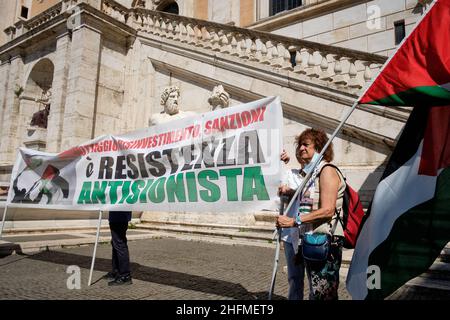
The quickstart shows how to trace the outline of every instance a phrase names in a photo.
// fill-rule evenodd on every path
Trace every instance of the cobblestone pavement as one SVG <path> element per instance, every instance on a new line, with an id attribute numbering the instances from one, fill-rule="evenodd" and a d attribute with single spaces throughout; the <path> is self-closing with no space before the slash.
<path id="1" fill-rule="evenodd" d="M 274 249 L 239 245 L 228 245 L 171 239 L 149 239 L 129 242 L 130 253 L 132 264 L 133 286 L 108 287 L 106 281 L 100 279 L 110 268 L 111 247 L 107 242 L 98 245 L 91 287 L 87 286 L 93 250 L 93 245 L 51 250 L 27 255 L 14 254 L 0 259 L 0 298 L 5 300 L 14 299 L 62 300 L 105 299 L 109 300 L 124 299 L 178 300 L 185 299 L 203 299 L 208 300 L 241 299 L 250 300 L 267 299 L 267 295 L 272 273 L 274 254 Z M 284 256 L 282 251 L 280 257 L 281 265 L 278 274 L 273 299 L 285 299 L 288 287 L 286 274 L 282 272 L 284 264 Z M 81 289 L 68 289 L 67 280 L 72 275 L 66 272 L 68 267 L 74 265 L 79 266 L 81 271 Z M 340 299 L 350 299 L 345 287 L 341 284 Z"/>
<path id="2" fill-rule="evenodd" d="M 111 247 L 104 237 L 97 249 L 95 265 L 91 286 L 87 286 L 94 245 L 89 244 L 66 247 L 31 254 L 13 254 L 0 257 L 0 300 L 142 300 L 266 300 L 272 273 L 275 249 L 271 247 L 223 244 L 208 242 L 155 237 L 148 239 L 138 239 L 129 242 L 130 253 L 132 264 L 133 286 L 108 287 L 107 281 L 100 279 L 111 267 Z M 448 275 L 442 274 L 442 283 L 432 288 L 404 285 L 388 298 L 394 300 L 450 300 L 450 290 L 443 285 Z M 284 253 L 280 251 L 280 263 L 273 300 L 285 300 L 288 291 L 287 276 L 283 269 L 285 265 Z M 68 289 L 67 282 L 73 273 L 67 273 L 69 265 L 80 267 L 81 280 L 80 289 Z M 341 270 L 341 280 L 339 294 L 340 300 L 349 300 L 350 296 L 345 287 L 345 280 L 348 270 L 344 264 Z M 22 245 L 38 238 L 52 239 L 56 236 L 21 237 Z M 308 291 L 305 287 L 305 297 L 308 297 Z"/>

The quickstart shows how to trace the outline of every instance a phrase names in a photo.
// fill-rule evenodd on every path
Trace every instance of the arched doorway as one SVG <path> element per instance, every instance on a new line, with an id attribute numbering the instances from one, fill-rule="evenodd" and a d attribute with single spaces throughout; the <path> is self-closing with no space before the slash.
<path id="1" fill-rule="evenodd" d="M 29 74 L 22 93 L 19 98 L 20 102 L 20 130 L 22 134 L 24 145 L 27 147 L 40 150 L 45 150 L 47 131 L 47 122 L 50 111 L 51 101 L 51 93 L 54 71 L 54 65 L 50 59 L 45 58 L 36 63 Z"/>
<path id="2" fill-rule="evenodd" d="M 158 6 L 157 10 L 160 11 L 178 15 L 179 13 L 179 8 L 178 4 L 174 1 L 165 1 L 159 6 Z"/>

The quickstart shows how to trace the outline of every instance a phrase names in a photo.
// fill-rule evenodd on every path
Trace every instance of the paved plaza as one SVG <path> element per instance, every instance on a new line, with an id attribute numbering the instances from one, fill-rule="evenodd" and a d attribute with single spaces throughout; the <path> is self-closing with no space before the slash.
<path id="1" fill-rule="evenodd" d="M 92 285 L 88 286 L 89 271 L 94 247 L 92 243 L 82 243 L 83 235 L 92 237 L 96 234 L 79 234 L 77 239 L 69 239 L 71 235 L 53 234 L 37 236 L 5 236 L 3 245 L 15 249 L 17 253 L 9 254 L 3 250 L 0 260 L 0 299 L 5 300 L 21 299 L 44 300 L 233 300 L 266 300 L 273 268 L 274 246 L 254 246 L 239 244 L 230 244 L 159 237 L 153 234 L 130 230 L 129 238 L 136 239 L 129 242 L 133 280 L 133 286 L 108 287 L 107 282 L 100 277 L 110 270 L 111 262 L 111 247 L 108 241 L 107 232 L 103 230 L 97 250 Z M 405 285 L 390 298 L 398 300 L 423 299 L 450 299 L 448 291 L 439 291 Z M 285 264 L 284 253 L 280 253 L 280 265 L 273 297 L 274 300 L 284 300 L 287 295 L 288 286 L 286 273 L 282 270 Z M 69 243 L 69 247 L 59 246 L 49 246 L 47 250 L 36 252 L 21 253 L 18 247 L 33 243 L 49 243 Z M 351 299 L 345 288 L 345 277 L 348 270 L 345 264 L 341 270 L 341 283 L 338 296 L 343 300 Z M 80 288 L 68 288 L 76 283 L 71 277 L 78 266 L 80 271 Z M 305 287 L 305 298 L 309 292 Z"/>
<path id="2" fill-rule="evenodd" d="M 111 247 L 106 241 L 98 245 L 94 271 L 91 286 L 87 286 L 93 250 L 93 245 L 59 249 L 27 254 L 13 254 L 0 259 L 0 298 L 5 299 L 127 299 L 204 299 L 208 300 L 235 299 L 253 300 L 266 299 L 273 269 L 274 249 L 261 247 L 212 243 L 159 238 L 129 241 L 130 254 L 132 262 L 133 285 L 120 287 L 108 287 L 107 282 L 99 278 L 110 270 Z M 287 278 L 283 270 L 285 253 L 281 252 L 280 265 L 273 299 L 285 299 L 287 292 Z M 81 288 L 69 290 L 67 286 L 67 280 L 72 275 L 66 272 L 69 266 L 79 266 L 81 271 Z M 343 285 L 340 292 L 342 299 L 350 299 Z"/>

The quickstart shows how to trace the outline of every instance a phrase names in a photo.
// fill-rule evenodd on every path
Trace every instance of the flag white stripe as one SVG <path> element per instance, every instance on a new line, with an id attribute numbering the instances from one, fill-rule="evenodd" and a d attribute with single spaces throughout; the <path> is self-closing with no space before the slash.
<path id="1" fill-rule="evenodd" d="M 354 299 L 365 299 L 368 292 L 367 285 L 367 272 L 369 256 L 374 249 L 386 239 L 391 231 L 393 225 L 397 218 L 410 209 L 430 199 L 434 196 L 437 178 L 436 176 L 417 175 L 420 162 L 423 142 L 422 141 L 416 154 L 406 163 L 380 182 L 376 190 L 373 201 L 370 215 L 363 227 L 357 242 L 353 256 L 347 279 L 347 289 Z M 383 277 L 382 270 L 381 271 L 381 277 Z"/>
<path id="2" fill-rule="evenodd" d="M 450 91 L 450 83 L 447 83 L 439 86 L 441 87 L 449 91 Z"/>

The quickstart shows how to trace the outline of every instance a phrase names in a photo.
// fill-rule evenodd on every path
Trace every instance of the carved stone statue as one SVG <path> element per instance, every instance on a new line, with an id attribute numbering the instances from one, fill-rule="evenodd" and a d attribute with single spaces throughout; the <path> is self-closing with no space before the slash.
<path id="1" fill-rule="evenodd" d="M 180 91 L 178 87 L 176 86 L 166 87 L 162 94 L 160 104 L 165 107 L 164 108 L 164 112 L 169 115 L 173 115 L 179 113 L 178 102 L 178 100 L 180 96 Z"/>
<path id="2" fill-rule="evenodd" d="M 230 97 L 229 95 L 224 89 L 222 85 L 218 85 L 213 88 L 212 94 L 208 100 L 208 102 L 211 106 L 211 110 L 216 110 L 217 108 L 224 109 L 222 108 L 227 108 L 229 105 L 229 101 Z"/>
<path id="3" fill-rule="evenodd" d="M 132 7 L 135 8 L 145 8 L 146 1 L 144 0 L 134 0 L 132 3 Z"/>
<path id="4" fill-rule="evenodd" d="M 144 8 L 152 10 L 155 10 L 161 1 L 159 0 L 133 0 L 131 7 L 134 8 Z"/>
<path id="5" fill-rule="evenodd" d="M 33 114 L 32 119 L 30 123 L 31 126 L 36 126 L 42 128 L 47 128 L 48 118 L 50 112 L 51 96 L 51 91 L 52 90 L 48 89 L 43 91 L 42 96 L 40 99 L 36 98 L 35 101 L 43 105 L 43 109 L 42 109 L 38 111 Z"/>
<path id="6" fill-rule="evenodd" d="M 35 101 L 38 102 L 49 105 L 51 102 L 52 93 L 50 88 L 46 90 L 43 90 L 41 98 L 39 99 L 36 98 Z"/>
<path id="7" fill-rule="evenodd" d="M 164 110 L 160 113 L 154 114 L 150 117 L 149 122 L 149 126 L 167 122 L 177 119 L 179 119 L 190 116 L 195 115 L 195 112 L 186 111 L 186 112 L 179 110 L 178 101 L 180 94 L 180 89 L 176 86 L 171 86 L 165 88 L 161 96 L 160 105 L 164 106 Z"/>

